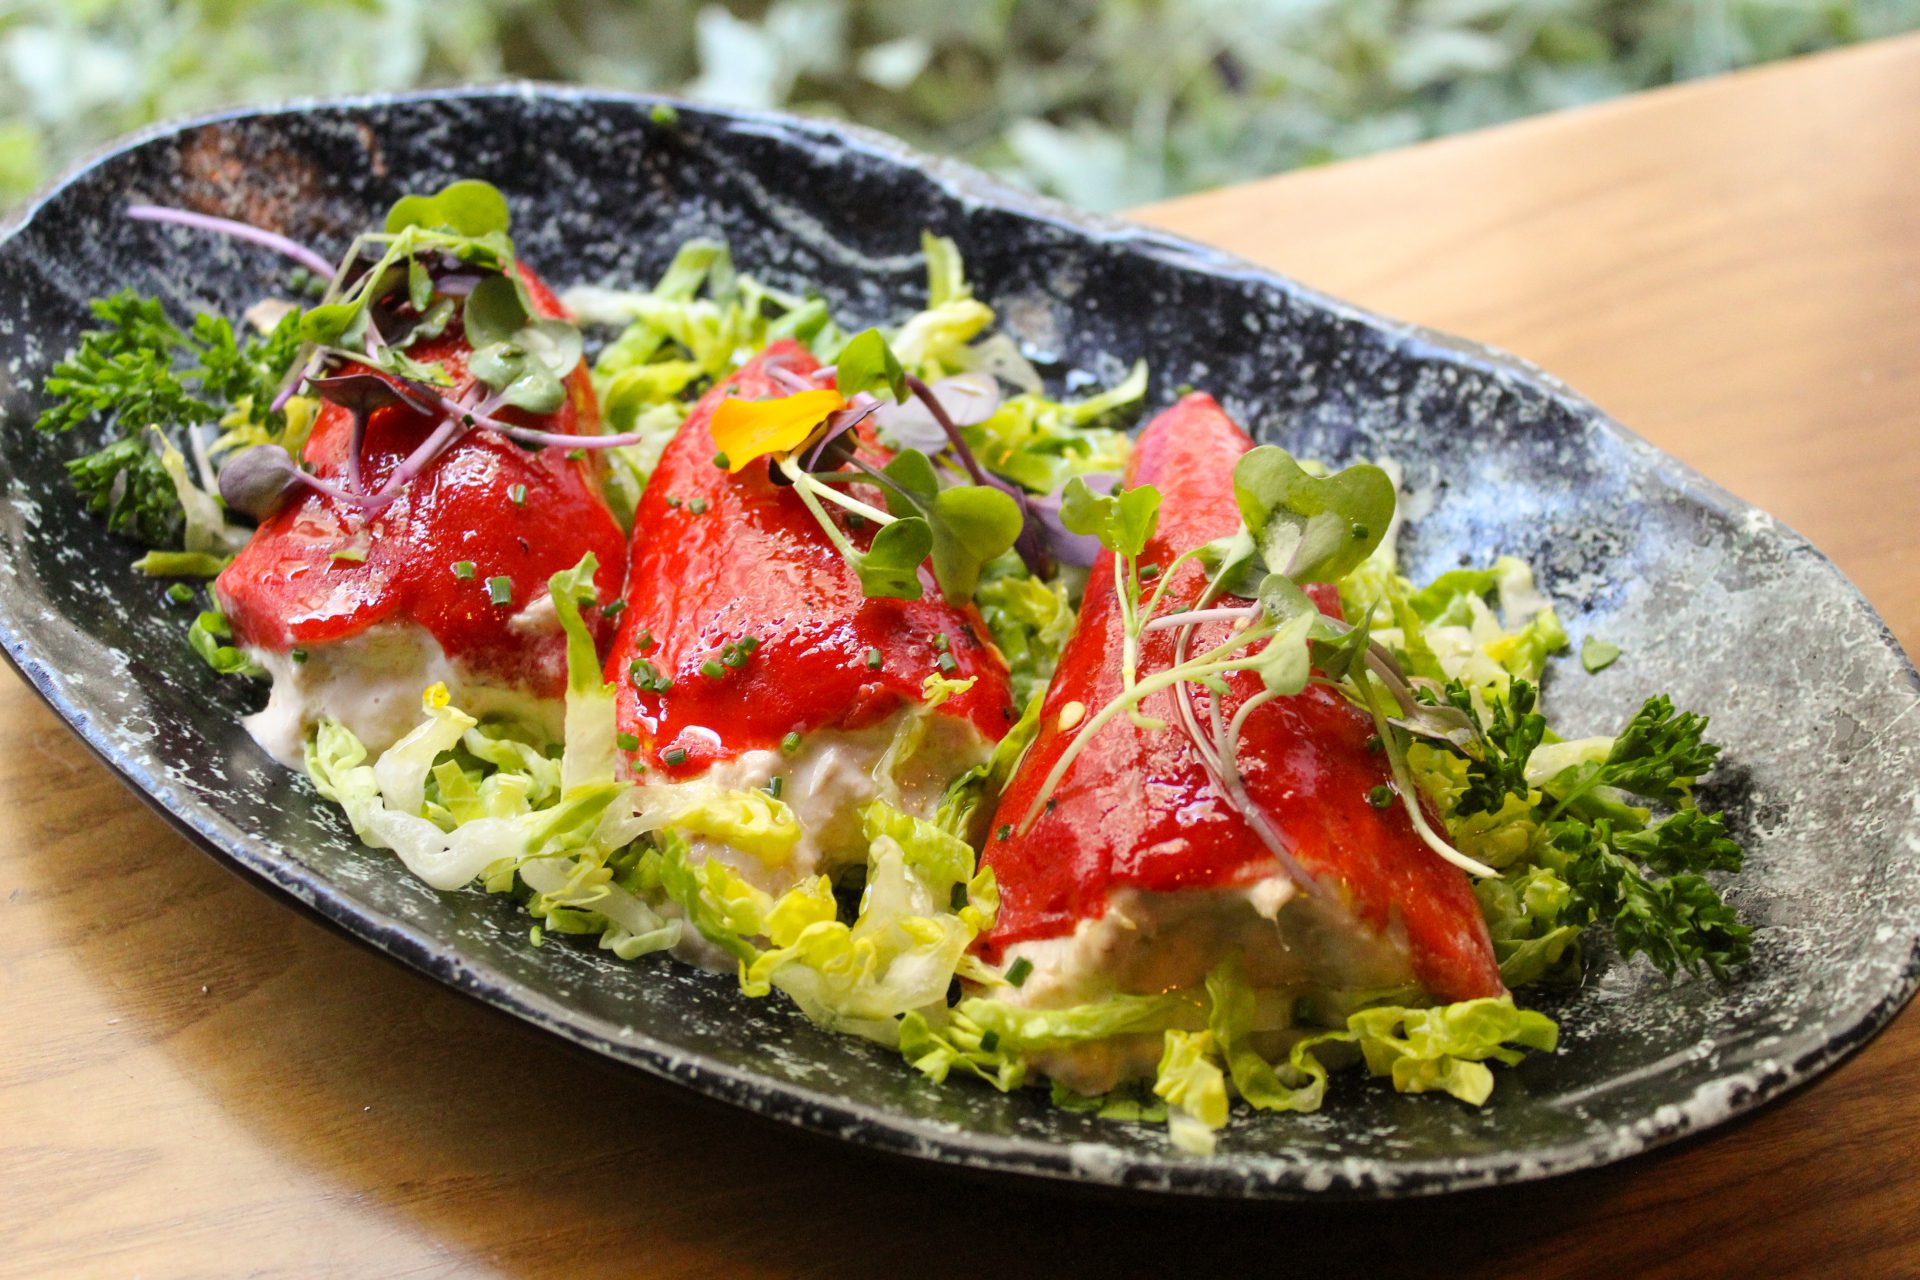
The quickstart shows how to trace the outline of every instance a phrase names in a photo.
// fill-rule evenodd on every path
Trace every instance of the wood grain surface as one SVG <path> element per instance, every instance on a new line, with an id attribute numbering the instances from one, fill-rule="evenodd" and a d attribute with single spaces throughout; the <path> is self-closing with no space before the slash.
<path id="1" fill-rule="evenodd" d="M 1920 1020 L 1911 1012 L 1830 1076 L 1752 1118 L 1656 1155 L 1549 1184 L 1408 1205 L 1218 1210 L 1082 1201 L 875 1159 L 718 1108 L 576 1055 L 347 943 L 262 897 L 182 842 L 115 782 L 13 676 L 0 682 L 0 1275 L 639 1275 L 671 1277 L 1314 1273 L 1328 1275 L 1920 1275 L 1920 1195 L 1906 1168 L 1920 1140 Z M 1550 368 L 1631 426 L 1805 532 L 1861 584 L 1911 652 L 1920 641 L 1920 545 L 1920 41 L 1905 39 L 1154 207 L 1146 219 L 1227 247 L 1368 306 L 1508 347 Z"/>

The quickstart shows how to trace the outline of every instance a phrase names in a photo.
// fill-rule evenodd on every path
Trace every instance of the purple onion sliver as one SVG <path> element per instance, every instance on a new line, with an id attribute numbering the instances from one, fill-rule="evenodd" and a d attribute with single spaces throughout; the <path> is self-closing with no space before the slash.
<path id="1" fill-rule="evenodd" d="M 311 249 L 285 236 L 235 220 L 159 205 L 135 204 L 128 207 L 127 216 L 136 220 L 174 224 L 227 235 L 271 249 L 293 259 L 323 278 L 332 278 L 336 267 Z"/>

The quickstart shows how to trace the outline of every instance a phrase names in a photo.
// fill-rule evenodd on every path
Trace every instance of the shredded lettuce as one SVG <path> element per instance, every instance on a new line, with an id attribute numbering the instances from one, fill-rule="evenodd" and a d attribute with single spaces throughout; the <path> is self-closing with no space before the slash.
<path id="1" fill-rule="evenodd" d="M 1156 1071 L 1154 1093 L 1168 1103 L 1169 1136 L 1176 1147 L 1193 1155 L 1211 1155 L 1216 1147 L 1215 1131 L 1226 1126 L 1230 1104 L 1215 1038 L 1210 1031 L 1189 1032 L 1169 1029 L 1165 1034 L 1163 1055 Z"/>

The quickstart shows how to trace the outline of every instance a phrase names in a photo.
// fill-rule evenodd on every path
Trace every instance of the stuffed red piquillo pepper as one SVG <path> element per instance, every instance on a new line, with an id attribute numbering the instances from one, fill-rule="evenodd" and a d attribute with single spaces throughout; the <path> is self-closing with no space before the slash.
<path id="1" fill-rule="evenodd" d="M 565 682 L 565 639 L 546 597 L 546 579 L 592 552 L 598 559 L 596 582 L 602 602 L 617 598 L 624 576 L 625 538 L 595 483 L 595 460 L 558 447 L 530 449 L 492 430 L 469 429 L 401 487 L 387 506 L 371 509 L 305 487 L 295 491 L 264 521 L 215 586 L 235 637 L 274 678 L 269 704 L 247 726 L 270 752 L 297 765 L 307 727 L 324 715 L 337 719 L 376 753 L 416 724 L 422 687 L 444 681 L 464 710 L 526 715 L 557 730 L 557 710 Z M 373 493 L 452 415 L 389 401 L 368 413 L 359 461 L 359 484 Z M 313 476 L 336 483 L 348 474 L 355 415 L 340 403 L 322 405 L 302 455 Z M 597 435 L 600 418 L 583 364 L 566 376 L 566 401 L 546 415 L 499 409 L 497 418 L 558 435 Z M 438 362 L 452 378 L 449 399 L 459 399 L 475 386 L 466 364 L 471 351 L 457 319 L 445 334 L 415 343 L 408 353 L 416 362 Z M 559 318 L 563 308 L 524 266 L 520 270 L 537 314 Z M 355 370 L 396 386 L 399 382 L 376 370 Z"/>
<path id="2" fill-rule="evenodd" d="M 731 473 L 717 453 L 709 423 L 723 398 L 761 399 L 788 393 L 767 371 L 776 362 L 793 375 L 809 375 L 818 363 L 796 343 L 774 343 L 702 399 L 663 454 L 636 512 L 627 600 L 606 677 L 618 685 L 617 721 L 626 769 L 635 777 L 745 789 L 777 787 L 803 830 L 798 846 L 771 870 L 733 849 L 724 854 L 751 877 L 776 885 L 866 854 L 858 807 L 876 797 L 923 817 L 953 778 L 986 757 L 1015 719 L 1006 672 L 974 608 L 949 606 L 930 588 L 921 601 L 865 597 L 856 575 L 791 488 L 776 484 L 761 461 Z M 848 529 L 857 546 L 870 542 L 872 530 Z M 944 680 L 966 684 L 937 697 Z"/>
<path id="3" fill-rule="evenodd" d="M 1417 987 L 1439 1002 L 1499 994 L 1503 989 L 1484 922 L 1466 877 L 1421 842 L 1401 806 L 1376 807 L 1374 789 L 1391 783 L 1386 758 L 1369 748 L 1373 721 L 1331 690 L 1316 686 L 1259 707 L 1247 718 L 1239 761 L 1248 792 L 1315 887 L 1296 885 L 1245 819 L 1213 788 L 1188 738 L 1177 728 L 1171 690 L 1148 696 L 1140 710 L 1170 726 L 1153 730 L 1116 718 L 1085 746 L 1029 828 L 1019 829 L 1044 779 L 1080 725 L 1121 691 L 1121 625 L 1110 555 L 1091 574 L 1083 609 L 1045 700 L 1038 736 L 1001 799 L 983 861 L 996 872 L 1002 900 L 996 927 L 977 944 L 988 961 L 1012 967 L 1023 958 L 1033 966 L 1023 984 L 994 994 L 1035 1007 L 1063 1007 L 1113 995 L 1199 987 L 1209 969 L 1237 949 L 1256 990 L 1339 991 Z M 1233 532 L 1240 522 L 1231 483 L 1234 463 L 1253 443 L 1208 396 L 1196 393 L 1157 417 L 1141 436 L 1127 483 L 1156 486 L 1162 496 L 1158 529 L 1140 564 L 1167 565 L 1179 552 Z M 1144 1036 L 1135 1061 L 1109 1044 L 1085 1061 L 1053 1060 L 1048 1069 L 1086 1091 L 1101 1091 L 1129 1075 L 1150 1074 L 1159 1038 Z M 1205 572 L 1190 563 L 1168 585 L 1163 611 L 1189 608 L 1204 590 Z M 1142 670 L 1171 666 L 1172 633 L 1146 634 Z M 1221 710 L 1226 717 L 1261 686 L 1245 672 L 1228 678 Z M 1227 637 L 1225 622 L 1203 626 L 1200 649 Z M 1315 601 L 1330 615 L 1339 609 L 1332 588 L 1314 588 Z"/>

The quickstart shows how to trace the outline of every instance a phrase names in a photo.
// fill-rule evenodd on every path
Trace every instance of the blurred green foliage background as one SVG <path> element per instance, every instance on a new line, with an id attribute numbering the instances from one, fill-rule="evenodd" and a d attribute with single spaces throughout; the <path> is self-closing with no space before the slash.
<path id="1" fill-rule="evenodd" d="M 720 4 L 695 0 L 0 0 L 0 207 L 19 199 L 89 148 L 152 120 L 239 103 L 520 76 L 682 92 L 721 103 L 794 109 L 861 120 L 1086 206 L 1108 209 L 1919 26 L 1920 0 L 992 0 L 777 0 Z"/>

